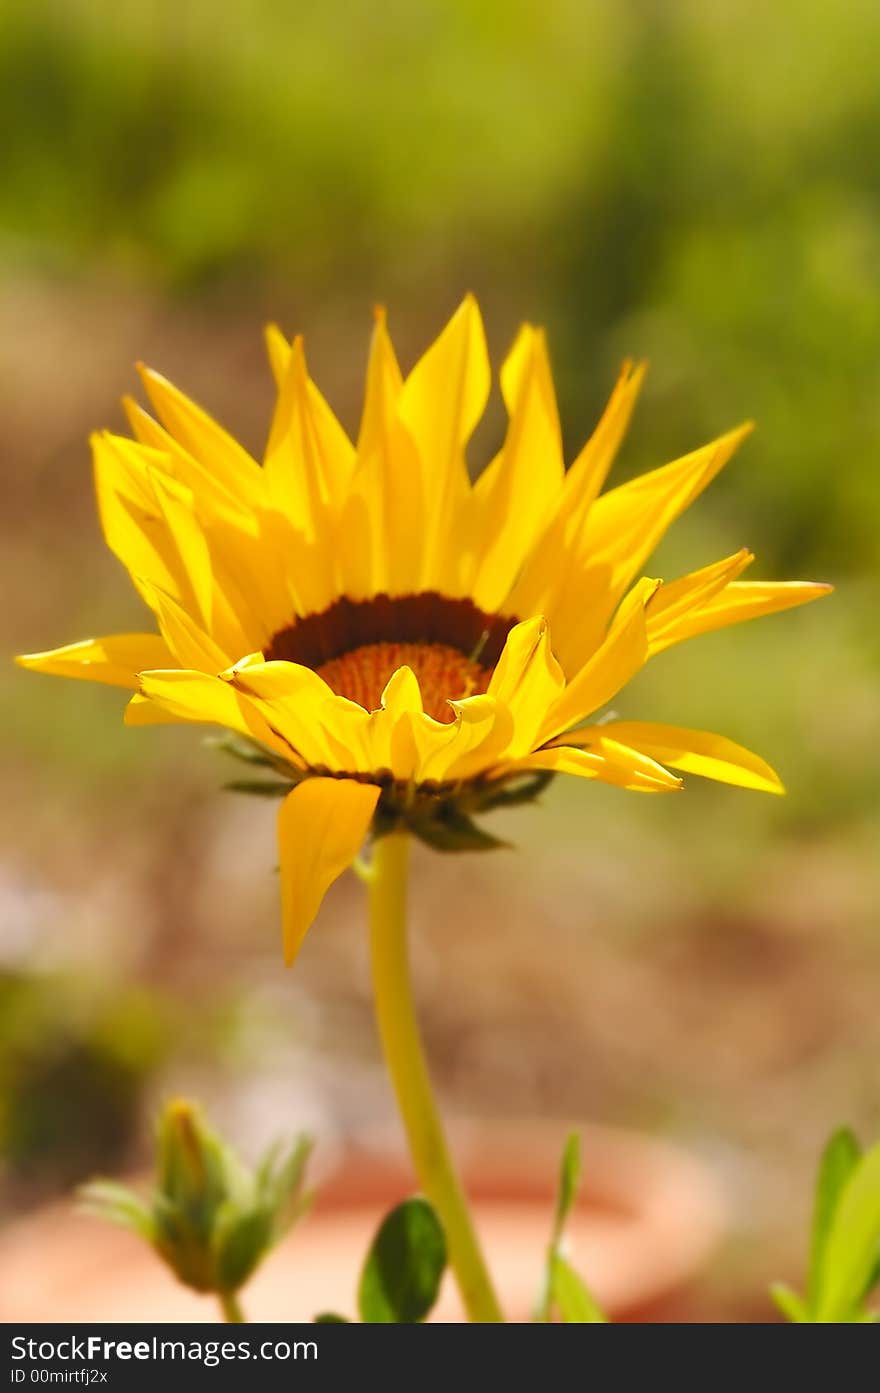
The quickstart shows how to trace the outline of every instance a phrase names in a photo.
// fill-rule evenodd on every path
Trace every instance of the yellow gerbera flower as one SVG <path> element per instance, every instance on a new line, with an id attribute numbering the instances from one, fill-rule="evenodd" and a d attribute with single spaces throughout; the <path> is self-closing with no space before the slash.
<path id="1" fill-rule="evenodd" d="M 503 448 L 472 484 L 464 449 L 486 405 L 491 373 L 479 310 L 470 295 L 409 375 L 403 379 L 381 312 L 376 316 L 360 432 L 353 445 L 307 373 L 303 344 L 270 328 L 267 343 L 279 394 L 262 466 L 196 405 L 151 369 L 140 370 L 158 421 L 126 400 L 134 441 L 104 432 L 93 439 L 97 495 L 105 537 L 156 618 L 159 632 L 106 637 L 20 658 L 26 667 L 133 688 L 127 722 L 190 721 L 214 723 L 242 737 L 287 780 L 279 821 L 285 950 L 291 960 L 329 885 L 355 857 L 368 830 L 404 825 L 441 846 L 480 837 L 469 818 L 559 771 L 650 793 L 678 789 L 674 769 L 756 789 L 781 792 L 780 780 L 763 760 L 718 735 L 635 721 L 588 723 L 654 654 L 694 635 L 816 599 L 831 587 L 809 583 L 747 583 L 738 579 L 753 558 L 746 549 L 673 582 L 636 578 L 666 529 L 722 468 L 751 427 L 743 426 L 680 459 L 599 496 L 643 381 L 644 365 L 626 364 L 593 436 L 567 470 L 544 335 L 524 325 L 500 373 L 509 422 Z"/>

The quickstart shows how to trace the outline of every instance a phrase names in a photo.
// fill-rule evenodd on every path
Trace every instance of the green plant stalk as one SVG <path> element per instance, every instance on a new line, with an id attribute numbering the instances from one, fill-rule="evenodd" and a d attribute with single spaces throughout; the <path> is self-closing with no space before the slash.
<path id="1" fill-rule="evenodd" d="M 465 1196 L 454 1168 L 435 1101 L 414 1008 L 406 933 L 406 898 L 409 844 L 408 833 L 396 832 L 377 839 L 371 868 L 365 876 L 369 889 L 371 957 L 376 1016 L 386 1062 L 406 1132 L 414 1167 L 425 1195 L 435 1209 L 445 1232 L 451 1266 L 471 1322 L 498 1323 L 503 1318 L 473 1226 Z"/>
<path id="2" fill-rule="evenodd" d="M 240 1304 L 236 1294 L 230 1293 L 218 1293 L 224 1320 L 228 1323 L 247 1323 L 247 1319 Z"/>

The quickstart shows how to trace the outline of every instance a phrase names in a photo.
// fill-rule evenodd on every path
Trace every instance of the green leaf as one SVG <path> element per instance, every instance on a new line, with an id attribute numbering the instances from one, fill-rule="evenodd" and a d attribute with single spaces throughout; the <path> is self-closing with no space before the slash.
<path id="1" fill-rule="evenodd" d="M 815 1191 L 807 1300 L 807 1306 L 811 1315 L 815 1315 L 822 1303 L 822 1283 L 827 1242 L 842 1193 L 859 1160 L 861 1148 L 853 1132 L 847 1128 L 840 1128 L 829 1138 L 822 1155 L 818 1170 Z"/>
<path id="2" fill-rule="evenodd" d="M 580 1139 L 578 1133 L 572 1132 L 566 1140 L 561 1161 L 554 1228 L 554 1243 L 561 1238 L 565 1223 L 575 1202 L 580 1181 L 581 1170 Z"/>
<path id="3" fill-rule="evenodd" d="M 323 1312 L 314 1317 L 314 1323 L 350 1323 L 348 1317 L 337 1313 L 329 1312 Z"/>
<path id="4" fill-rule="evenodd" d="M 550 1285 L 552 1302 L 556 1305 L 565 1323 L 607 1323 L 607 1318 L 602 1312 L 582 1280 L 566 1260 L 557 1253 L 553 1256 Z"/>
<path id="5" fill-rule="evenodd" d="M 847 1180 L 838 1201 L 831 1226 L 825 1241 L 820 1284 L 820 1298 L 814 1319 L 823 1322 L 847 1321 L 857 1314 L 870 1289 L 880 1244 L 880 1142 L 860 1158 Z"/>
<path id="6" fill-rule="evenodd" d="M 447 1260 L 446 1244 L 442 1228 L 431 1206 L 424 1199 L 414 1198 L 403 1202 L 391 1211 L 380 1226 L 367 1257 L 360 1281 L 358 1302 L 361 1319 L 369 1323 L 416 1323 L 424 1319 L 434 1304 Z"/>
<path id="7" fill-rule="evenodd" d="M 566 1323 L 605 1323 L 607 1319 L 601 1311 L 585 1284 L 561 1253 L 565 1226 L 576 1201 L 581 1175 L 580 1136 L 574 1131 L 566 1139 L 560 1165 L 555 1213 L 547 1256 L 542 1291 L 535 1308 L 534 1320 L 543 1323 L 550 1322 L 554 1305 Z"/>
<path id="8" fill-rule="evenodd" d="M 155 1234 L 154 1222 L 149 1207 L 137 1195 L 121 1184 L 108 1180 L 95 1180 L 80 1187 L 77 1191 L 81 1212 L 132 1230 L 149 1242 L 153 1241 Z"/>
<path id="9" fill-rule="evenodd" d="M 810 1320 L 807 1308 L 802 1298 L 784 1283 L 775 1283 L 771 1288 L 771 1297 L 782 1314 L 792 1323 L 804 1323 Z"/>

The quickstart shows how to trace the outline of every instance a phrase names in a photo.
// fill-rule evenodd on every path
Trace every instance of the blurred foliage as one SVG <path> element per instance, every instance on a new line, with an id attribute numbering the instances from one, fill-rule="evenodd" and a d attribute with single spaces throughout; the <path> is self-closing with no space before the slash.
<path id="1" fill-rule="evenodd" d="M 50 980 L 7 972 L 0 975 L 0 1159 L 10 1176 L 27 1184 L 30 1192 L 76 1182 L 96 1167 L 124 1163 L 139 1125 L 145 1087 L 168 1052 L 168 1015 L 161 1002 L 142 989 L 117 990 L 109 997 L 62 979 Z"/>
<path id="2" fill-rule="evenodd" d="M 468 281 L 494 305 L 505 332 L 525 313 L 549 321 L 571 445 L 589 429 L 620 355 L 647 352 L 655 374 L 629 457 L 632 468 L 671 455 L 752 414 L 763 432 L 733 484 L 719 483 L 714 507 L 774 567 L 842 570 L 877 564 L 877 440 L 880 435 L 880 242 L 875 152 L 880 130 L 880 91 L 869 55 L 880 45 L 880 10 L 869 0 L 832 11 L 819 0 L 706 5 L 697 0 L 648 0 L 612 7 L 595 0 L 462 0 L 376 6 L 357 0 L 291 7 L 282 0 L 232 0 L 219 20 L 215 5 L 38 0 L 5 8 L 0 25 L 0 118 L 5 134 L 0 209 L 4 258 L 59 269 L 96 265 L 192 294 L 214 283 L 287 282 L 321 296 L 453 303 Z"/>

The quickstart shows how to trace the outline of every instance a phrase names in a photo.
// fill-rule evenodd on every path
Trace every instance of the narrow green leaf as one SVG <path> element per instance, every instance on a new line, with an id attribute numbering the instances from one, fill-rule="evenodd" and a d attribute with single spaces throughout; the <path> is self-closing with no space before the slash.
<path id="1" fill-rule="evenodd" d="M 832 1134 L 825 1147 L 818 1168 L 815 1190 L 807 1297 L 807 1306 L 811 1315 L 815 1315 L 822 1305 L 822 1285 L 825 1255 L 828 1238 L 842 1192 L 859 1161 L 861 1150 L 858 1140 L 849 1128 L 840 1128 Z"/>
<path id="2" fill-rule="evenodd" d="M 880 1246 L 880 1142 L 861 1157 L 843 1188 L 825 1244 L 821 1280 L 821 1296 L 815 1319 L 824 1322 L 844 1322 L 858 1311 L 869 1290 Z"/>
<path id="3" fill-rule="evenodd" d="M 358 1302 L 361 1319 L 369 1323 L 416 1323 L 424 1319 L 434 1304 L 447 1260 L 446 1244 L 442 1228 L 431 1206 L 424 1199 L 414 1198 L 403 1202 L 390 1212 L 380 1226 L 367 1257 L 360 1281 Z"/>
<path id="4" fill-rule="evenodd" d="M 770 1290 L 771 1297 L 779 1310 L 790 1323 L 804 1323 L 810 1321 L 807 1308 L 802 1298 L 784 1283 L 775 1283 Z"/>
<path id="5" fill-rule="evenodd" d="M 602 1312 L 584 1283 L 568 1262 L 557 1253 L 553 1259 L 550 1284 L 551 1290 L 551 1298 L 557 1307 L 564 1323 L 607 1323 L 607 1318 Z"/>
<path id="6" fill-rule="evenodd" d="M 137 1195 L 121 1184 L 108 1180 L 95 1180 L 80 1187 L 77 1192 L 80 1212 L 134 1231 L 149 1242 L 154 1241 L 155 1227 L 150 1209 Z"/>
<path id="7" fill-rule="evenodd" d="M 329 1312 L 324 1312 L 315 1316 L 313 1323 L 350 1323 L 348 1317 L 337 1313 Z"/>
<path id="8" fill-rule="evenodd" d="M 578 1133 L 572 1131 L 567 1138 L 563 1151 L 560 1168 L 556 1211 L 554 1225 L 554 1242 L 558 1242 L 576 1198 L 581 1174 L 580 1138 Z"/>

